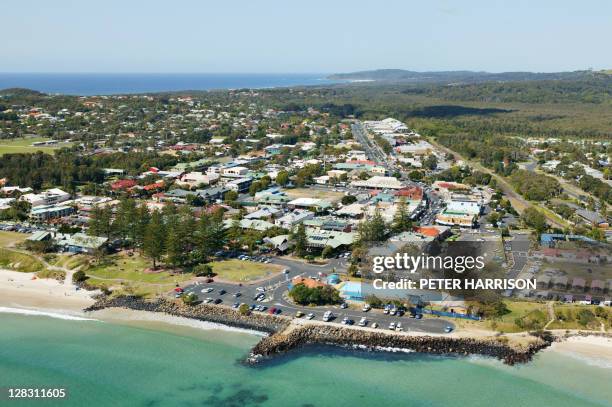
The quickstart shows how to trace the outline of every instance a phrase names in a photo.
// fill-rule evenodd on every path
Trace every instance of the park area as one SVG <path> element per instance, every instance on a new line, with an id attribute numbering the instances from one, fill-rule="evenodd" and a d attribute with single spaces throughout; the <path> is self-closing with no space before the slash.
<path id="1" fill-rule="evenodd" d="M 91 287 L 104 288 L 111 288 L 118 293 L 141 295 L 147 297 L 166 294 L 176 286 L 190 280 L 194 277 L 191 273 L 172 272 L 161 269 L 157 271 L 152 271 L 150 261 L 137 254 L 129 255 L 126 251 L 118 254 L 106 257 L 99 262 L 82 269 L 88 277 L 86 284 Z"/>
<path id="2" fill-rule="evenodd" d="M 63 147 L 67 147 L 71 145 L 71 143 L 63 143 L 61 142 L 53 145 L 45 146 L 32 146 L 32 144 L 38 142 L 49 141 L 49 138 L 39 137 L 25 137 L 27 138 L 5 139 L 0 140 L 0 156 L 12 153 L 32 153 L 40 151 L 50 154 L 53 154 L 55 150 Z"/>
<path id="3" fill-rule="evenodd" d="M 260 263 L 244 260 L 232 259 L 230 260 L 217 261 L 210 263 L 210 265 L 217 278 L 221 280 L 235 282 L 247 282 L 254 281 L 269 277 L 282 271 L 282 267 L 277 265 Z"/>

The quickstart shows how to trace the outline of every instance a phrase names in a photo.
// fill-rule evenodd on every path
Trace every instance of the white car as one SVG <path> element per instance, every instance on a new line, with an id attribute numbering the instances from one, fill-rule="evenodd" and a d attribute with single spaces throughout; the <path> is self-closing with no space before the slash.
<path id="1" fill-rule="evenodd" d="M 213 291 L 214 289 L 210 287 L 206 288 L 200 291 L 203 293 L 209 293 Z"/>
<path id="2" fill-rule="evenodd" d="M 368 322 L 366 318 L 364 317 L 362 317 L 358 323 L 358 325 L 363 327 L 367 325 Z"/>
<path id="3" fill-rule="evenodd" d="M 308 320 L 312 320 L 315 316 L 314 313 L 310 313 L 309 314 L 308 313 L 306 317 Z"/>
<path id="4" fill-rule="evenodd" d="M 372 307 L 368 304 L 366 304 L 362 307 L 362 311 L 364 312 L 368 312 L 371 308 Z"/>
<path id="5" fill-rule="evenodd" d="M 265 292 L 267 290 L 263 287 L 257 287 L 256 290 L 261 292 Z"/>

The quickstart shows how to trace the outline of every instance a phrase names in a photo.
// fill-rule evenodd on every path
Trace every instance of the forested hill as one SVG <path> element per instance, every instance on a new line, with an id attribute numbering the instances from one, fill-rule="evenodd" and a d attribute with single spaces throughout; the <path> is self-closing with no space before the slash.
<path id="1" fill-rule="evenodd" d="M 447 84 L 456 83 L 506 82 L 513 82 L 543 80 L 582 80 L 609 74 L 610 71 L 583 71 L 563 72 L 545 73 L 523 72 L 507 72 L 497 73 L 466 71 L 454 71 L 420 72 L 398 69 L 380 69 L 378 70 L 364 71 L 349 73 L 341 73 L 330 75 L 328 79 L 339 80 L 369 80 L 391 82 L 434 83 L 443 83 Z"/>

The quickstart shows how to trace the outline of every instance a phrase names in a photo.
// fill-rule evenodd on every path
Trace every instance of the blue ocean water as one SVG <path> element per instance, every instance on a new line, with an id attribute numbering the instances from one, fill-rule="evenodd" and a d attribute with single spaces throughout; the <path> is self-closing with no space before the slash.
<path id="1" fill-rule="evenodd" d="M 77 321 L 0 313 L 0 388 L 13 387 L 66 388 L 69 396 L 64 400 L 0 400 L 0 405 L 31 406 L 51 405 L 64 406 L 138 406 L 285 407 L 289 406 L 316 407 L 420 406 L 425 407 L 459 406 L 532 407 L 592 407 L 612 405 L 612 370 L 553 352 L 543 352 L 530 364 L 510 367 L 488 358 L 456 358 L 409 354 L 365 353 L 322 347 L 293 352 L 257 367 L 244 366 L 241 362 L 260 337 L 246 333 L 167 327 L 161 330 L 96 321 Z"/>
<path id="2" fill-rule="evenodd" d="M 0 73 L 0 89 L 17 87 L 30 89 L 48 93 L 57 93 L 73 95 L 102 95 L 192 90 L 235 89 L 240 88 L 262 88 L 317 85 L 334 84 L 339 82 L 326 79 L 327 74 L 320 73 L 306 74 L 227 74 L 223 73 L 185 74 L 157 74 L 121 73 L 113 74 L 91 73 Z"/>

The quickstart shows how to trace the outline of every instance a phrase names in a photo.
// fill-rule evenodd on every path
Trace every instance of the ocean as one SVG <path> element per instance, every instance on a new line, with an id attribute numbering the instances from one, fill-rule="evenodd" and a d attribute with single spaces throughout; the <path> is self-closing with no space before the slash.
<path id="1" fill-rule="evenodd" d="M 118 74 L 74 73 L 49 74 L 41 73 L 0 73 L 0 89 L 19 87 L 40 91 L 45 93 L 89 96 L 94 95 L 129 94 L 171 91 L 194 90 L 233 89 L 244 88 L 264 88 L 331 84 L 340 82 L 326 79 L 327 74 L 193 74 Z"/>
<path id="2" fill-rule="evenodd" d="M 353 407 L 390 405 L 403 406 L 557 406 L 612 406 L 612 370 L 555 352 L 542 352 L 528 365 L 510 367 L 489 358 L 460 358 L 398 353 L 369 353 L 326 347 L 307 348 L 252 368 L 241 363 L 260 336 L 243 332 L 199 329 L 177 326 L 126 325 L 94 320 L 59 319 L 46 316 L 3 313 L 0 317 L 0 387 L 55 387 L 67 389 L 68 398 L 60 402 L 22 401 L 13 404 L 21 406 L 57 405 L 70 406 L 347 406 Z"/>

